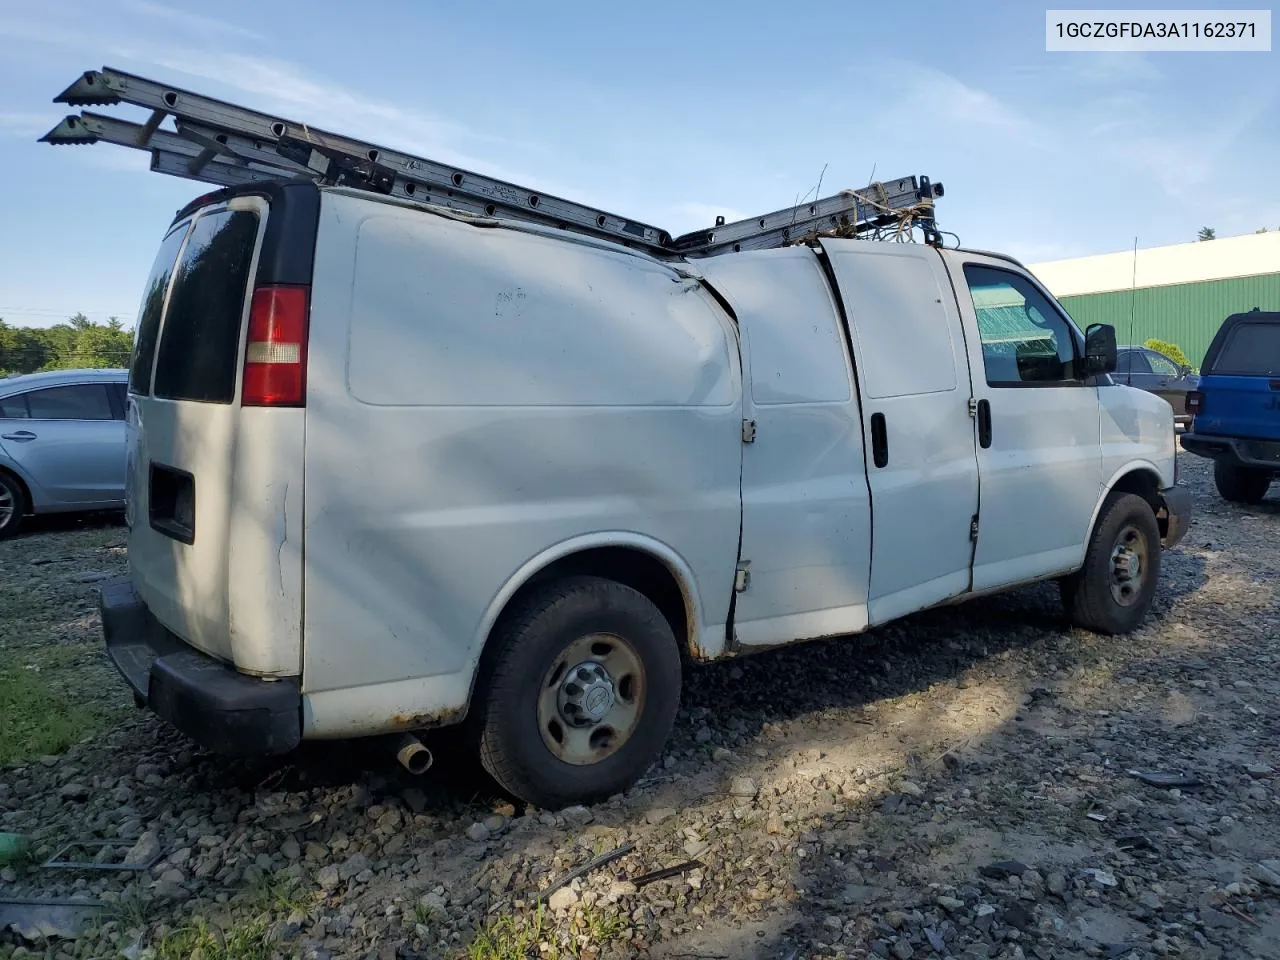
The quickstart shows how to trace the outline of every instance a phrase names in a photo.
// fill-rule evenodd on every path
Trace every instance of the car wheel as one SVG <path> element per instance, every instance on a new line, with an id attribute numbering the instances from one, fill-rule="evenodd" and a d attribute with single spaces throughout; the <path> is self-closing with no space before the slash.
<path id="1" fill-rule="evenodd" d="M 656 606 L 637 590 L 616 582 L 592 577 L 573 577 L 548 585 L 531 596 L 499 626 L 484 688 L 479 744 L 481 764 L 500 786 L 522 800 L 547 809 L 594 802 L 625 791 L 657 760 L 672 730 L 680 698 L 681 664 L 679 649 L 670 624 Z"/>
<path id="2" fill-rule="evenodd" d="M 1102 634 L 1125 634 L 1137 629 L 1149 610 L 1158 584 L 1161 561 L 1161 548 L 1159 528 L 1152 506 L 1140 496 L 1125 493 L 1108 496 L 1088 543 L 1083 568 L 1060 582 L 1062 601 L 1074 625 Z"/>
<path id="3" fill-rule="evenodd" d="M 25 496 L 21 487 L 13 477 L 4 471 L 0 471 L 0 538 L 11 536 L 16 533 L 22 523 L 25 506 Z"/>
<path id="4" fill-rule="evenodd" d="M 1215 484 L 1222 498 L 1232 503 L 1256 504 L 1262 501 L 1266 495 L 1271 481 L 1270 475 L 1265 471 L 1244 467 L 1220 459 L 1215 461 L 1214 470 Z"/>

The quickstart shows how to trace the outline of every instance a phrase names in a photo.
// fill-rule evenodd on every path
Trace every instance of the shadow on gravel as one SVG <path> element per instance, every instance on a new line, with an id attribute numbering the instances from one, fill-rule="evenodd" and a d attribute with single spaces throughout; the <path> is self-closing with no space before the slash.
<path id="1" fill-rule="evenodd" d="M 942 742 L 937 756 L 907 756 L 854 801 L 838 787 L 850 764 L 829 728 L 817 723 L 788 743 L 799 775 L 785 785 L 786 799 L 761 805 L 798 811 L 766 832 L 780 834 L 773 849 L 791 870 L 786 895 L 775 882 L 759 896 L 771 909 L 756 916 L 723 916 L 652 952 L 653 959 L 685 957 L 777 960 L 798 957 L 875 956 L 1037 957 L 1280 956 L 1280 907 L 1264 883 L 1250 885 L 1258 861 L 1280 850 L 1280 826 L 1270 767 L 1248 768 L 1272 756 L 1277 720 L 1248 706 L 1273 702 L 1276 684 L 1270 669 L 1260 676 L 1246 665 L 1273 663 L 1266 625 L 1254 624 L 1245 643 L 1185 643 L 1173 632 L 1139 641 L 1058 632 L 1078 649 L 1029 629 L 1006 629 L 1015 605 L 1048 604 L 1043 591 L 1032 590 L 974 608 L 949 630 L 986 646 L 986 658 L 912 648 L 911 641 L 862 649 L 873 672 L 882 656 L 892 665 L 873 697 L 837 690 L 824 673 L 811 697 L 853 708 L 912 693 L 955 672 L 1021 648 L 1047 672 L 1024 671 L 1010 689 L 1016 710 L 962 741 Z M 1192 776 L 1182 791 L 1142 783 L 1130 775 L 1134 769 Z M 904 721 L 921 742 L 937 713 L 918 705 Z M 751 890 L 757 879 L 747 869 L 719 879 L 731 888 Z M 1156 610 L 1156 631 L 1170 623 L 1167 594 Z M 787 677 L 787 656 L 764 668 L 774 677 Z M 1219 685 L 1243 712 L 1224 714 Z M 928 615 L 913 619 L 920 630 L 939 630 Z M 851 667 L 856 661 L 838 650 L 829 660 Z M 889 679 L 914 665 L 914 679 Z M 722 695 L 703 691 L 704 704 Z M 762 680 L 744 673 L 743 685 Z M 737 869 L 725 852 L 725 870 Z"/>

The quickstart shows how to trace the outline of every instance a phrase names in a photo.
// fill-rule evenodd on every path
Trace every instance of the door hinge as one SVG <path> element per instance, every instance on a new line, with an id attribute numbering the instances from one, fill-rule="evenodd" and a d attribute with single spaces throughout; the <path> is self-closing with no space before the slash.
<path id="1" fill-rule="evenodd" d="M 743 419 L 742 424 L 742 442 L 749 443 L 753 442 L 756 436 L 756 421 Z"/>
<path id="2" fill-rule="evenodd" d="M 978 409 L 978 400 L 976 397 L 972 396 L 968 398 L 968 414 L 972 417 L 976 417 Z"/>
<path id="3" fill-rule="evenodd" d="M 979 520 L 978 515 L 974 514 L 971 520 L 970 529 L 970 540 L 976 542 L 978 538 L 979 524 Z"/>
<path id="4" fill-rule="evenodd" d="M 736 593 L 740 593 L 745 592 L 749 585 L 749 572 L 745 563 L 738 566 L 735 574 L 734 589 Z"/>

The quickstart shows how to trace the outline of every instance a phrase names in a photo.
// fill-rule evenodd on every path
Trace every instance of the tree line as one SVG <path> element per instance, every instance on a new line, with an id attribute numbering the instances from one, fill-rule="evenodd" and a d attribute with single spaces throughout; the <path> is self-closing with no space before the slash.
<path id="1" fill-rule="evenodd" d="M 0 317 L 0 377 L 57 369 L 98 368 L 122 368 L 128 365 L 134 341 L 133 331 L 125 328 L 119 318 L 112 317 L 102 324 L 91 321 L 80 312 L 63 322 L 50 327 L 33 327 L 11 326 Z"/>

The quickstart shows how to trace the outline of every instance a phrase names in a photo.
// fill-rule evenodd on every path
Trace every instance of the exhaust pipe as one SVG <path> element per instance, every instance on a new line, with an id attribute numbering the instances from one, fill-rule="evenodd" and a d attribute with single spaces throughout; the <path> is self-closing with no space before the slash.
<path id="1" fill-rule="evenodd" d="M 433 756 L 429 749 L 415 736 L 405 732 L 397 737 L 395 743 L 396 758 L 405 769 L 412 774 L 419 775 L 427 771 L 433 763 Z"/>

